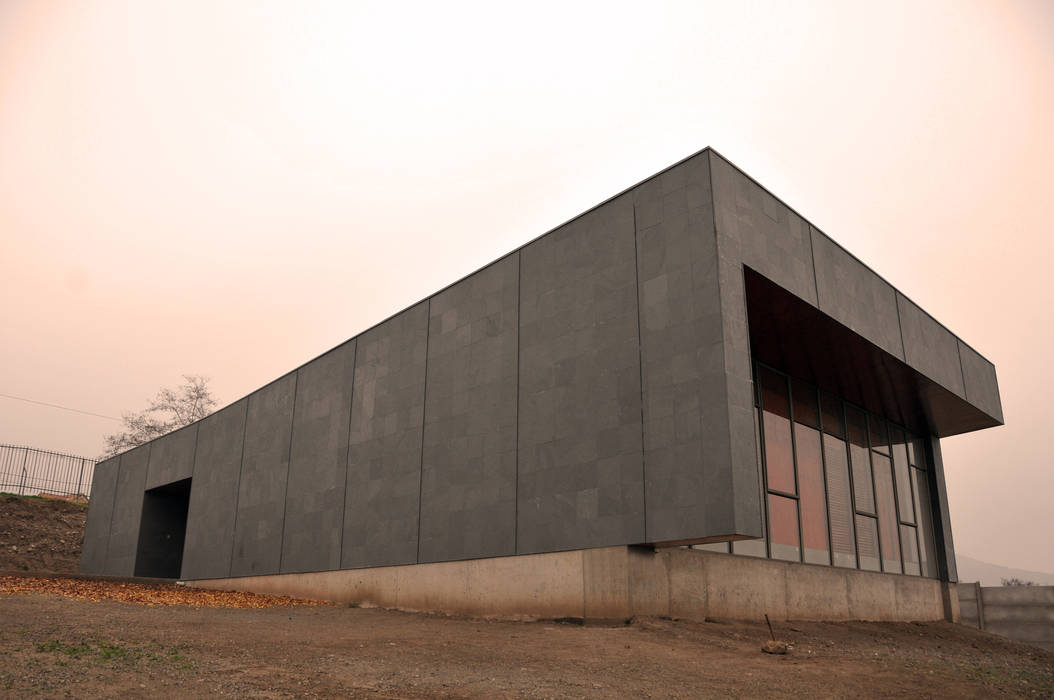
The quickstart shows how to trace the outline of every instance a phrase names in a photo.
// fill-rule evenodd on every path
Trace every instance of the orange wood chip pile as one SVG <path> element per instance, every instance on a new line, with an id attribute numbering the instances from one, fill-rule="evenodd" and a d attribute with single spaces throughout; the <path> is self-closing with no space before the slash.
<path id="1" fill-rule="evenodd" d="M 149 606 L 168 605 L 184 605 L 197 607 L 252 608 L 286 607 L 300 605 L 327 605 L 322 602 L 304 600 L 281 596 L 260 595 L 251 593 L 215 591 L 165 584 L 143 584 L 67 578 L 47 578 L 0 576 L 0 594 L 51 594 L 97 602 L 107 600 L 130 602 Z"/>

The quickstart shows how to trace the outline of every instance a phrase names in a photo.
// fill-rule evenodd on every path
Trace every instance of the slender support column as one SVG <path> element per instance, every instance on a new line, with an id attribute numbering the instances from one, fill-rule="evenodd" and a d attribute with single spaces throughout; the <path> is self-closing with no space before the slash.
<path id="1" fill-rule="evenodd" d="M 931 435 L 927 441 L 930 467 L 929 471 L 930 477 L 932 508 L 934 519 L 934 532 L 938 556 L 939 576 L 944 581 L 955 584 L 958 580 L 954 547 L 942 457 L 939 439 Z"/>

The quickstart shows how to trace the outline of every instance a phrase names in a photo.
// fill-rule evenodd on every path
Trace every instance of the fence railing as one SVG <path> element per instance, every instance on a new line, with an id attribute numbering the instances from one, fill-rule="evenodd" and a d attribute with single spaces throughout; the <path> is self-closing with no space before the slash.
<path id="1" fill-rule="evenodd" d="M 0 444 L 0 491 L 22 495 L 45 496 L 86 502 L 89 496 L 96 461 L 92 458 L 60 453 L 22 446 Z"/>

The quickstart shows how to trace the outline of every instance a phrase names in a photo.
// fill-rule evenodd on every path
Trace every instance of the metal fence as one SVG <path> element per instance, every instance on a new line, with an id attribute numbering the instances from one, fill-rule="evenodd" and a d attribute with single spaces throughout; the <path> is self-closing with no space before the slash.
<path id="1" fill-rule="evenodd" d="M 96 459 L 13 445 L 0 444 L 0 491 L 22 495 L 43 496 L 86 502 L 89 497 Z"/>

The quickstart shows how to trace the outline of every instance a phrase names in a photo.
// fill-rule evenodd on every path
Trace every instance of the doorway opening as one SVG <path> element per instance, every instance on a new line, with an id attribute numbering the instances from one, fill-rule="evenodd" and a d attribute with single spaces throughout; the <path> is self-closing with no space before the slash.
<path id="1" fill-rule="evenodd" d="M 134 572 L 135 576 L 176 579 L 180 577 L 192 478 L 188 478 L 145 491 Z"/>

